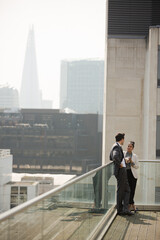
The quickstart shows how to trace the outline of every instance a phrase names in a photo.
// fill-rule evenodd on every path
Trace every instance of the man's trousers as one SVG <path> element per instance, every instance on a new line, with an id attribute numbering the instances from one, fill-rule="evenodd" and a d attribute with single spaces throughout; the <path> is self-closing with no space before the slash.
<path id="1" fill-rule="evenodd" d="M 127 176 L 127 171 L 125 167 L 121 168 L 120 168 L 116 177 L 117 179 L 117 212 L 120 213 L 120 212 L 124 212 L 128 211 L 128 207 L 130 194 L 130 189 Z"/>

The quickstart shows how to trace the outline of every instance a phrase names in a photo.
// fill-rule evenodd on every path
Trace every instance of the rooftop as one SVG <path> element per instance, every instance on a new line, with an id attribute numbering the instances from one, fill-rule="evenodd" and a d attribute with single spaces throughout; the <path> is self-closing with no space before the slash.
<path id="1" fill-rule="evenodd" d="M 26 182 L 23 181 L 19 182 L 8 182 L 7 185 L 18 186 L 29 186 L 38 184 L 38 182 Z"/>
<path id="2" fill-rule="evenodd" d="M 62 62 L 97 62 L 100 61 L 98 62 L 103 61 L 105 60 L 101 58 L 91 58 L 85 59 L 87 58 L 83 59 L 84 58 L 80 59 L 76 59 L 72 58 L 74 59 L 63 59 Z"/>

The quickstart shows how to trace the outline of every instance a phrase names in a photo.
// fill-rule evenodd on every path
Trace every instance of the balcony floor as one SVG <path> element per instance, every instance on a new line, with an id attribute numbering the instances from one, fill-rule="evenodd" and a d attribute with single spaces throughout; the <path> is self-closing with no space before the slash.
<path id="1" fill-rule="evenodd" d="M 63 207 L 59 207 L 50 210 L 48 209 L 36 208 L 32 210 L 21 213 L 0 225 L 0 240 L 7 240 L 8 236 L 6 233 L 6 228 L 10 229 L 9 230 L 10 239 L 37 240 L 41 239 L 42 223 L 43 225 L 43 239 L 46 240 L 77 240 L 85 240 L 90 233 L 96 226 L 103 217 L 105 213 L 90 213 L 89 211 L 90 209 L 85 208 Z M 43 218 L 43 223 L 41 222 Z M 27 220 L 30 219 L 30 221 Z M 8 224 L 9 222 L 10 226 Z"/>
<path id="2" fill-rule="evenodd" d="M 143 211 L 139 211 L 141 212 L 137 212 L 134 216 L 117 216 L 106 234 L 103 239 L 104 240 L 132 240 L 160 240 L 160 212 Z"/>

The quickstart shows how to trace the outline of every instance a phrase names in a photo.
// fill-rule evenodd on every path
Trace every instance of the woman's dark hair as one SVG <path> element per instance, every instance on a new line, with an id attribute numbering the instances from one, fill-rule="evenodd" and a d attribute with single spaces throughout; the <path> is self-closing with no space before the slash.
<path id="1" fill-rule="evenodd" d="M 135 142 L 134 141 L 130 141 L 129 144 L 131 144 L 134 149 L 135 146 Z"/>
<path id="2" fill-rule="evenodd" d="M 115 136 L 116 142 L 122 141 L 120 140 L 124 139 L 125 135 L 125 134 L 126 133 L 119 133 Z"/>

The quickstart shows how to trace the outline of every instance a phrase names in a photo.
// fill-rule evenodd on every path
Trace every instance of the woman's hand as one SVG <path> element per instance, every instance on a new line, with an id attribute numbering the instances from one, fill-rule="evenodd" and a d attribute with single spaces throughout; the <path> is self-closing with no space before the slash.
<path id="1" fill-rule="evenodd" d="M 134 163 L 130 157 L 130 163 L 133 164 Z"/>
<path id="2" fill-rule="evenodd" d="M 125 162 L 128 163 L 132 162 L 131 161 L 131 158 L 125 158 Z"/>

